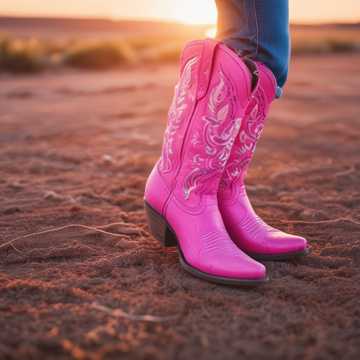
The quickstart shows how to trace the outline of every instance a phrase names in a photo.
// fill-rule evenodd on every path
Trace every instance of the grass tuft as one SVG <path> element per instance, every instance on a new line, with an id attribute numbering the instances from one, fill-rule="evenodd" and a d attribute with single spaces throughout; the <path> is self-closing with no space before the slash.
<path id="1" fill-rule="evenodd" d="M 100 70 L 115 68 L 124 65 L 130 65 L 136 63 L 136 57 L 130 46 L 124 42 L 106 42 L 102 43 L 93 43 L 77 46 L 69 51 L 65 57 L 65 65 L 67 65 L 78 68 Z"/>
<path id="2" fill-rule="evenodd" d="M 0 37 L 0 72 L 25 73 L 35 73 L 45 69 L 60 67 L 71 67 L 90 70 L 104 70 L 138 64 L 155 63 L 177 62 L 184 44 L 188 40 L 183 33 L 175 36 L 168 34 L 150 34 L 123 37 L 119 39 L 92 41 L 81 39 L 69 39 L 55 38 L 38 40 L 33 38 L 12 38 Z M 360 34 L 358 28 L 354 29 L 322 26 L 318 27 L 300 27 L 292 28 L 292 50 L 294 55 L 303 54 L 346 53 L 360 51 Z M 200 33 L 198 37 L 204 37 Z"/>
<path id="3" fill-rule="evenodd" d="M 34 73 L 38 72 L 44 68 L 43 57 L 43 50 L 41 45 L 38 41 L 34 40 L 16 40 L 4 39 L 0 41 L 0 71 L 6 71 L 14 73 Z"/>
<path id="4" fill-rule="evenodd" d="M 329 51 L 334 53 L 353 52 L 357 50 L 359 45 L 349 40 L 327 39 L 327 43 L 328 47 L 329 47 Z"/>

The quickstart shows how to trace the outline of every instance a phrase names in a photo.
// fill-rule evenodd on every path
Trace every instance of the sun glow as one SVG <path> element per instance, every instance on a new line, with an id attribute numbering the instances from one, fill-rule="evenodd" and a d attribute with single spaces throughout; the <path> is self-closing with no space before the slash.
<path id="1" fill-rule="evenodd" d="M 212 27 L 208 29 L 207 29 L 205 33 L 205 36 L 209 38 L 215 38 L 217 34 L 217 30 L 216 27 Z"/>
<path id="2" fill-rule="evenodd" d="M 187 24 L 214 24 L 216 20 L 216 8 L 214 0 L 134 0 L 130 1 L 122 0 L 87 0 L 65 1 L 23 0 L 0 0 L 0 14 L 4 15 L 72 17 L 87 17 L 96 18 L 101 17 L 119 19 L 143 19 L 175 21 Z M 340 7 L 338 0 L 301 0 L 303 1 L 290 0 L 290 15 L 292 22 L 312 22 L 349 21 L 355 22 L 359 21 L 360 15 L 360 0 L 343 0 Z"/>
<path id="3" fill-rule="evenodd" d="M 187 24 L 197 25 L 206 24 L 214 24 L 216 21 L 216 8 L 214 0 L 184 0 L 174 2 L 171 17 L 175 20 Z"/>

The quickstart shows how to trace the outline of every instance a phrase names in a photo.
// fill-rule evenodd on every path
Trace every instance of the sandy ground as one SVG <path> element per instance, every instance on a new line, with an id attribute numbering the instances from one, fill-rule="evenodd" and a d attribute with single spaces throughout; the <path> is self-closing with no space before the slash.
<path id="1" fill-rule="evenodd" d="M 159 154 L 168 106 L 177 71 L 174 65 L 100 73 L 69 72 L 28 77 L 0 76 L 0 244 L 29 233 L 70 224 L 103 225 L 102 229 L 120 234 L 115 237 L 80 228 L 73 228 L 15 241 L 13 246 L 0 247 L 0 359 L 7 359 L 241 359 L 360 359 L 360 136 L 359 107 L 360 79 L 360 55 L 335 56 L 295 58 L 291 71 L 291 78 L 284 98 L 273 106 L 268 126 L 261 141 L 248 178 L 250 196 L 258 212 L 272 225 L 306 236 L 312 247 L 311 255 L 297 262 L 265 263 L 272 280 L 265 286 L 249 290 L 217 286 L 192 277 L 180 269 L 175 250 L 163 250 L 147 232 L 142 200 L 145 179 Z M 126 314 L 157 316 L 146 321 Z"/>

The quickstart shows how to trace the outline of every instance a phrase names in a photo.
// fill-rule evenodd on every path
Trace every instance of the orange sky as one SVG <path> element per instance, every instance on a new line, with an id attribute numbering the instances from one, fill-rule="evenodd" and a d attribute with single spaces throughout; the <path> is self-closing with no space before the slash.
<path id="1" fill-rule="evenodd" d="M 105 17 L 116 18 L 143 18 L 173 20 L 188 23 L 211 23 L 215 22 L 216 16 L 214 0 L 74 0 L 68 1 L 26 0 L 0 0 L 0 14 L 7 15 L 63 16 Z M 290 0 L 291 12 L 291 19 L 296 22 L 315 22 L 338 21 L 360 21 L 360 0 Z"/>

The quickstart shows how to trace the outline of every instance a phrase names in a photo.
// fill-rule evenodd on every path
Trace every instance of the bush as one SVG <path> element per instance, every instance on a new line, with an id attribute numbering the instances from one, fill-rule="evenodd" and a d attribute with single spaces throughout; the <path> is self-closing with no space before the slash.
<path id="1" fill-rule="evenodd" d="M 336 52 L 334 53 L 345 52 L 352 52 L 356 50 L 357 50 L 357 48 L 356 43 L 352 42 L 349 40 L 343 40 L 333 39 L 329 39 L 327 42 L 330 52 Z"/>
<path id="2" fill-rule="evenodd" d="M 175 62 L 179 61 L 181 53 L 183 46 L 183 44 L 171 43 L 173 44 L 162 45 L 164 46 L 149 49 L 148 51 L 144 52 L 143 56 L 144 60 L 152 62 L 160 63 L 169 62 Z"/>
<path id="3" fill-rule="evenodd" d="M 133 64 L 136 60 L 134 53 L 128 45 L 124 43 L 97 43 L 93 44 L 89 44 L 75 47 L 75 48 L 69 51 L 65 58 L 65 64 L 78 68 L 91 69 L 98 69 L 100 70 L 114 68 L 126 64 Z"/>
<path id="4" fill-rule="evenodd" d="M 123 34 L 120 38 L 111 40 L 93 40 L 57 38 L 36 39 L 16 38 L 12 39 L 0 34 L 0 71 L 4 71 L 16 73 L 35 73 L 43 69 L 54 69 L 68 66 L 91 70 L 104 70 L 128 65 L 149 63 L 158 64 L 179 61 L 180 53 L 186 41 L 186 34 L 179 34 L 175 36 L 171 33 L 164 32 L 155 34 L 150 31 L 144 34 L 127 35 Z M 349 52 L 355 52 L 360 51 L 360 39 L 358 29 L 345 29 L 331 26 L 319 27 L 295 27 L 292 36 L 293 54 L 319 54 Z"/>
<path id="5" fill-rule="evenodd" d="M 34 40 L 26 41 L 5 39 L 0 42 L 0 71 L 7 71 L 15 73 L 32 73 L 37 72 L 43 69 L 44 65 L 42 59 L 42 54 L 41 47 L 38 42 Z"/>

